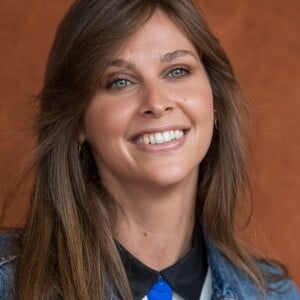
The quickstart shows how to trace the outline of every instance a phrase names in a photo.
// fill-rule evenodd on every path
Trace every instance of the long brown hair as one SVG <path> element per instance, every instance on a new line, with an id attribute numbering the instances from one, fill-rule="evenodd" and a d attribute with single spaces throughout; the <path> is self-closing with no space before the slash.
<path id="1" fill-rule="evenodd" d="M 199 177 L 197 210 L 206 232 L 225 255 L 258 285 L 264 286 L 263 277 L 254 257 L 239 245 L 233 222 L 237 199 L 242 198 L 247 181 L 246 163 L 242 115 L 245 103 L 236 81 L 230 64 L 218 41 L 210 31 L 205 21 L 190 0 L 77 0 L 71 7 L 59 26 L 48 61 L 43 88 L 39 94 L 40 110 L 38 121 L 39 145 L 35 154 L 35 162 L 38 166 L 36 183 L 31 212 L 22 239 L 21 253 L 18 266 L 17 291 L 20 300 L 51 299 L 104 299 L 105 293 L 115 292 L 123 299 L 132 299 L 126 276 L 113 239 L 114 204 L 102 186 L 89 146 L 85 142 L 79 154 L 77 140 L 80 121 L 83 112 L 96 90 L 99 79 L 108 62 L 126 39 L 148 20 L 156 9 L 160 9 L 169 16 L 178 27 L 182 29 L 198 51 L 210 80 L 213 92 L 218 125 L 214 133 L 212 143 L 206 157 L 201 163 L 201 172 Z"/>

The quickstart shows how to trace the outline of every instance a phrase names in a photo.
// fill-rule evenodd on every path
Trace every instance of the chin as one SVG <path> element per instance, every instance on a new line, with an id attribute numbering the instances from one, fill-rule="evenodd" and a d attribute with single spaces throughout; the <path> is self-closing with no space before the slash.
<path id="1" fill-rule="evenodd" d="M 185 183 L 188 181 L 197 179 L 198 171 L 198 166 L 190 170 L 184 169 L 180 166 L 173 166 L 175 167 L 171 167 L 163 169 L 158 170 L 153 174 L 152 175 L 150 179 L 148 176 L 148 185 L 155 186 L 163 188 L 164 187 L 168 187 L 173 186 L 179 184 Z"/>

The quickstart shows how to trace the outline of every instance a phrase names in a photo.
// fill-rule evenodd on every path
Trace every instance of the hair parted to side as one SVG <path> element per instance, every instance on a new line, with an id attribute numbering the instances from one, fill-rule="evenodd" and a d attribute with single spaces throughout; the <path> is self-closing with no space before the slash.
<path id="1" fill-rule="evenodd" d="M 263 275 L 253 257 L 239 245 L 234 228 L 233 219 L 237 198 L 242 197 L 247 180 L 243 127 L 241 113 L 245 105 L 229 62 L 219 43 L 210 31 L 205 21 L 190 0 L 77 0 L 71 7 L 59 26 L 48 61 L 43 88 L 39 96 L 40 110 L 38 122 L 39 134 L 39 144 L 36 155 L 36 163 L 38 167 L 37 179 L 31 213 L 24 231 L 20 261 L 18 268 L 18 279 L 17 292 L 20 300 L 61 299 L 71 300 L 78 299 L 104 299 L 104 292 L 115 291 L 123 299 L 132 299 L 126 276 L 113 239 L 114 211 L 113 202 L 102 187 L 91 152 L 87 144 L 83 145 L 80 156 L 77 149 L 78 130 L 82 114 L 96 90 L 102 73 L 108 63 L 125 40 L 150 18 L 156 9 L 160 9 L 170 17 L 173 21 L 186 35 L 197 49 L 208 75 L 214 96 L 214 106 L 218 120 L 218 130 L 215 130 L 211 146 L 204 160 L 201 164 L 198 191 L 198 211 L 204 227 L 208 234 L 226 256 L 260 286 L 264 287 Z"/>

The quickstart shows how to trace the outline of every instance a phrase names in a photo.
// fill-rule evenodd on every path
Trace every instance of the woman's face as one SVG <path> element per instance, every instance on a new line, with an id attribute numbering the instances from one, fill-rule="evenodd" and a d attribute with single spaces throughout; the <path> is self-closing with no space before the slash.
<path id="1" fill-rule="evenodd" d="M 90 145 L 95 158 L 100 176 L 104 182 L 111 182 L 123 185 L 130 184 L 164 187 L 197 177 L 199 164 L 204 157 L 210 145 L 213 129 L 213 99 L 211 87 L 205 71 L 195 48 L 182 31 L 162 12 L 158 10 L 136 33 L 129 37 L 109 65 L 99 83 L 99 88 L 89 104 L 84 114 L 79 138 L 81 142 L 87 140 Z"/>

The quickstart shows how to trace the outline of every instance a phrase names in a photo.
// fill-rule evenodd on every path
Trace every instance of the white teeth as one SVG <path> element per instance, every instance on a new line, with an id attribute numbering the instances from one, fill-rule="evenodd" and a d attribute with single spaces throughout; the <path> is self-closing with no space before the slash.
<path id="1" fill-rule="evenodd" d="M 160 144 L 169 142 L 173 140 L 182 138 L 184 135 L 184 134 L 183 130 L 171 130 L 169 131 L 159 132 L 151 134 L 146 134 L 138 138 L 137 143 L 140 144 L 146 144 L 144 145 L 153 144 Z"/>
<path id="2" fill-rule="evenodd" d="M 149 135 L 150 144 L 155 144 L 156 143 L 155 140 L 154 135 L 152 134 Z"/>
<path id="3" fill-rule="evenodd" d="M 159 144 L 163 143 L 163 137 L 161 133 L 155 133 L 154 135 L 156 143 Z"/>
<path id="4" fill-rule="evenodd" d="M 164 132 L 162 134 L 164 141 L 170 141 L 171 140 L 170 135 L 168 131 Z"/>
<path id="5" fill-rule="evenodd" d="M 175 134 L 176 139 L 178 139 L 182 138 L 184 134 L 183 135 L 183 131 L 177 130 L 176 129 Z"/>
<path id="6" fill-rule="evenodd" d="M 170 136 L 171 140 L 172 140 L 176 138 L 174 131 L 170 131 Z"/>
<path id="7" fill-rule="evenodd" d="M 147 135 L 144 135 L 143 138 L 143 143 L 145 144 L 149 144 L 150 143 L 149 138 Z"/>

